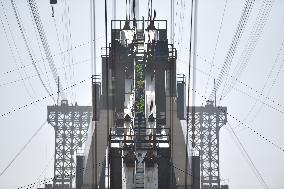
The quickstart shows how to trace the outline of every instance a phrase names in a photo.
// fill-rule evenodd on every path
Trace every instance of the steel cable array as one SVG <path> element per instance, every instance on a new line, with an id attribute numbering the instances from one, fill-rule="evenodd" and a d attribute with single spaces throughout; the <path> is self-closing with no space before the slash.
<path id="1" fill-rule="evenodd" d="M 40 53 L 40 58 L 42 61 L 44 68 L 45 74 L 46 72 L 47 84 L 48 86 L 50 91 L 52 91 L 52 88 L 50 83 L 49 76 L 47 73 L 47 70 L 44 57 L 42 50 L 42 47 L 40 39 L 39 39 L 40 37 L 38 33 L 37 28 L 34 22 L 32 22 L 32 23 L 33 29 L 35 33 L 36 42 Z M 31 21 L 33 20 L 33 17 L 31 9 L 29 7 L 29 14 Z"/>
<path id="2" fill-rule="evenodd" d="M 71 48 L 66 50 L 52 55 L 54 57 L 58 55 L 60 55 L 68 52 L 75 49 L 91 44 L 91 41 L 87 41 L 89 42 L 84 42 L 75 46 L 71 49 Z M 12 73 L 18 70 L 18 69 L 12 69 L 7 71 L 6 71 L 2 73 L 4 75 Z M 34 64 L 28 64 L 24 65 L 18 68 L 21 69 L 23 69 L 31 66 Z M 102 38 L 103 36 L 100 37 L 95 40 L 103 39 Z M 34 62 L 36 63 L 41 62 L 39 61 L 41 60 L 37 60 L 37 61 Z M 44 58 L 43 60 L 45 60 Z"/>
<path id="3" fill-rule="evenodd" d="M 41 41 L 49 64 L 50 70 L 51 68 L 53 78 L 55 83 L 59 82 L 58 81 L 58 73 L 53 59 L 51 53 L 49 45 L 47 39 L 41 20 L 35 0 L 27 0 L 28 2 L 28 4 L 32 12 L 35 23 L 37 27 L 38 32 L 40 36 Z M 62 90 L 63 88 L 61 83 L 59 83 L 59 90 L 61 91 L 60 96 L 61 94 L 62 99 L 66 99 L 66 96 L 63 90 Z"/>
<path id="4" fill-rule="evenodd" d="M 226 76 L 229 71 L 233 59 L 237 49 L 247 23 L 249 17 L 254 5 L 255 1 L 256 0 L 246 0 L 245 6 L 243 10 L 235 33 L 231 44 L 226 56 L 224 63 L 220 72 L 216 80 L 216 84 L 211 93 L 210 94 L 209 99 L 213 99 L 217 90 L 219 89 L 223 82 L 223 80 Z"/>
<path id="5" fill-rule="evenodd" d="M 30 106 L 31 105 L 33 105 L 44 100 L 45 100 L 50 97 L 53 98 L 56 94 L 57 96 L 58 92 L 53 92 L 55 93 L 50 93 L 50 94 L 41 98 L 38 98 L 38 99 L 24 105 L 10 110 L 5 113 L 1 114 L 1 116 L 2 118 L 7 116 L 18 111 L 26 108 Z M 62 92 L 77 86 L 80 84 L 81 84 L 87 81 L 87 79 L 85 79 L 73 84 L 69 86 L 62 89 L 63 90 Z M 90 79 L 89 77 L 88 79 Z M 59 92 L 61 92 L 60 90 Z"/>
<path id="6" fill-rule="evenodd" d="M 0 15 L 0 18 L 1 24 L 3 28 L 6 39 L 8 43 L 9 49 L 11 53 L 13 60 L 16 66 L 16 67 L 22 81 L 23 80 L 24 82 L 24 78 L 19 68 L 23 67 L 23 61 L 20 53 L 16 42 L 15 39 L 14 34 L 10 26 L 6 12 L 5 8 L 3 4 L 3 1 L 1 0 L 0 2 L 2 7 L 5 20 L 8 26 L 8 29 L 12 39 L 12 45 L 10 42 L 8 37 L 8 33 L 4 23 Z M 33 99 L 33 97 L 25 82 L 24 83 L 24 87 L 30 99 Z M 36 94 L 34 89 L 31 83 L 28 80 L 28 83 L 30 87 L 32 92 L 35 96 L 36 98 Z M 24 75 L 28 76 L 27 75 L 26 71 L 24 71 Z M 18 61 L 21 63 L 21 67 L 20 67 Z M 14 52 L 14 48 L 16 52 L 15 54 Z M 17 62 L 16 54 L 18 58 Z M 13 43 L 13 48 L 12 46 Z"/>
<path id="7" fill-rule="evenodd" d="M 47 122 L 48 121 L 43 121 L 45 122 L 40 125 L 40 126 L 31 137 L 24 145 L 19 151 L 12 159 L 5 168 L 1 171 L 0 176 L 1 177 L 8 169 L 13 163 L 21 154 L 31 142 L 34 138 L 40 131 L 45 125 Z"/>
<path id="8" fill-rule="evenodd" d="M 283 109 L 279 109 L 279 107 L 275 107 L 275 105 L 272 105 L 266 102 L 264 101 L 266 100 L 263 100 L 259 99 L 254 96 L 251 95 L 246 92 L 239 89 L 235 87 L 234 86 L 234 90 L 236 90 L 236 91 L 245 95 L 256 100 L 262 104 L 267 106 L 268 107 L 273 109 L 277 111 L 282 114 L 284 113 L 284 110 Z M 211 74 L 209 74 L 209 73 L 202 70 L 196 67 L 195 69 L 201 73 L 209 77 L 213 78 L 215 77 Z M 253 93 L 254 92 L 255 92 L 252 88 L 251 87 Z M 257 92 L 259 91 L 255 91 Z"/>
<path id="9" fill-rule="evenodd" d="M 246 160 L 248 164 L 252 170 L 258 180 L 263 187 L 264 188 L 269 189 L 269 187 L 268 185 L 262 176 L 260 172 L 255 165 L 248 153 L 244 147 L 242 143 L 239 138 L 230 124 L 227 125 L 229 126 L 227 130 L 228 130 L 233 140 L 241 152 L 243 156 Z"/>
<path id="10" fill-rule="evenodd" d="M 284 44 L 284 42 L 282 42 L 281 46 L 274 61 L 273 65 L 268 74 L 266 78 L 266 80 L 260 92 L 262 95 L 264 92 L 264 90 L 267 86 L 271 77 L 272 77 L 272 74 L 276 68 L 277 64 L 279 61 L 279 59 L 283 50 Z M 274 87 L 281 71 L 282 71 L 284 64 L 284 60 L 281 60 L 279 67 L 275 76 L 271 84 L 269 87 L 267 94 L 264 96 L 269 96 L 273 87 Z M 263 105 L 265 105 L 267 104 L 266 100 L 269 98 L 265 98 L 256 112 L 251 120 L 250 124 L 251 123 L 252 123 L 260 112 L 263 107 Z M 248 119 L 256 107 L 258 102 L 260 101 L 256 100 L 249 110 L 244 119 L 244 121 Z M 280 111 L 276 109 L 278 111 L 283 114 L 283 110 Z M 281 105 L 282 110 L 283 109 L 283 105 Z M 244 92 L 243 92 L 244 94 L 246 93 Z M 278 104 L 279 106 L 279 103 Z"/>
<path id="11" fill-rule="evenodd" d="M 276 74 L 271 84 L 270 86 L 269 84 L 269 88 L 268 91 L 266 95 L 269 96 L 272 90 L 275 85 L 278 78 L 284 67 L 284 60 L 281 60 L 281 62 L 279 66 Z M 251 119 L 252 121 L 250 122 L 253 122 L 262 109 L 263 108 L 263 104 L 260 105 L 260 106 L 254 115 L 255 116 Z M 256 105 L 256 102 L 252 108 L 251 108 L 250 112 L 252 112 L 253 108 L 254 109 Z M 275 60 L 275 62 L 279 62 L 278 61 L 280 54 L 279 55 Z M 266 104 L 266 99 L 264 101 Z M 268 83 L 268 80 L 267 81 Z"/>
<path id="12" fill-rule="evenodd" d="M 61 15 L 61 17 L 60 22 L 61 20 L 61 25 L 64 26 L 64 30 L 63 28 L 64 33 L 62 33 L 62 44 L 60 44 L 59 35 L 57 28 L 57 25 L 55 19 L 54 17 L 53 19 L 56 30 L 58 41 L 60 45 L 60 49 L 62 52 L 61 47 L 65 43 L 67 49 L 72 49 L 73 47 L 72 40 L 71 25 L 70 14 L 70 10 L 69 1 L 67 2 L 66 0 L 62 0 L 62 3 L 64 7 L 63 12 Z M 69 77 L 67 79 L 66 71 L 64 71 L 65 76 L 65 80 L 66 84 L 74 82 L 74 68 L 70 67 L 69 66 L 68 73 Z M 61 59 L 63 58 L 63 64 L 68 63 L 70 66 L 72 61 L 72 65 L 74 60 L 72 51 L 68 51 L 67 55 L 67 57 L 65 53 Z M 72 90 L 69 95 L 70 95 L 69 99 L 70 101 L 72 97 L 75 102 L 76 95 L 74 90 Z"/>
<path id="13" fill-rule="evenodd" d="M 70 6 L 69 2 L 71 1 L 64 0 L 65 2 L 65 10 L 67 7 L 67 17 L 65 18 L 69 19 L 65 21 L 69 24 L 64 25 L 67 26 L 67 34 L 69 37 L 69 39 L 67 39 L 68 44 L 68 48 L 72 49 L 73 47 L 72 38 L 71 27 L 70 10 Z M 74 63 L 74 59 L 72 51 L 71 50 L 69 54 L 68 52 L 68 64 L 71 65 Z M 69 67 L 73 69 L 71 69 L 72 76 L 70 73 L 71 80 L 72 82 L 76 81 L 74 80 L 75 76 L 74 67 Z M 76 93 L 74 89 L 72 91 L 73 97 L 74 102 L 76 99 Z"/>
<path id="14" fill-rule="evenodd" d="M 17 24 L 20 30 L 21 35 L 24 41 L 25 46 L 28 52 L 28 54 L 32 62 L 33 67 L 35 68 L 36 72 L 39 77 L 41 83 L 48 95 L 52 97 L 53 101 L 55 101 L 55 99 L 51 94 L 51 90 L 50 92 L 43 80 L 40 74 L 39 68 L 38 67 L 36 63 L 33 55 L 32 52 L 31 48 L 28 42 L 29 41 L 25 32 L 25 30 L 23 24 L 22 24 L 20 16 L 16 7 L 15 0 L 10 0 L 13 10 L 14 14 L 16 18 Z"/>
<path id="15" fill-rule="evenodd" d="M 269 96 L 266 96 L 263 92 L 258 89 L 255 89 L 255 88 L 240 80 L 240 79 L 233 76 L 229 74 L 228 73 L 228 77 L 230 77 L 234 80 L 240 84 L 241 84 L 246 87 L 251 91 L 254 93 L 256 93 L 260 96 L 267 100 L 268 100 L 277 106 L 282 109 L 284 109 L 284 105 L 280 104 L 277 100 Z M 198 54 L 195 55 L 200 58 L 205 63 L 211 63 L 208 60 L 202 57 Z M 206 73 L 203 71 L 205 74 L 213 78 L 214 76 L 206 72 Z M 221 68 L 215 65 L 213 65 L 216 69 L 221 70 Z"/>
<path id="16" fill-rule="evenodd" d="M 262 4 L 258 12 L 258 14 L 252 29 L 249 35 L 247 42 L 237 63 L 240 64 L 235 68 L 233 76 L 239 79 L 241 75 L 247 66 L 249 61 L 251 58 L 254 52 L 266 24 L 272 8 L 274 1 L 275 0 L 263 0 Z M 222 99 L 226 97 L 232 89 L 236 83 L 236 81 L 232 79 L 227 79 L 225 83 L 224 82 L 224 87 L 222 93 L 221 92 Z"/>
<path id="17" fill-rule="evenodd" d="M 58 43 L 59 50 L 60 54 L 61 61 L 64 66 L 66 61 L 65 53 L 61 53 L 63 52 L 61 42 L 59 38 L 59 33 L 55 17 L 53 17 L 53 22 L 55 30 Z M 68 81 L 66 70 L 64 70 L 64 74 L 65 84 L 68 85 L 69 85 L 69 81 L 68 83 L 69 79 Z"/>
<path id="18" fill-rule="evenodd" d="M 24 68 L 32 66 L 32 64 L 25 64 L 27 65 L 23 65 L 15 69 L 13 69 L 3 72 L 2 75 L 6 75 L 12 73 L 21 69 L 25 69 Z"/>
<path id="19" fill-rule="evenodd" d="M 223 25 L 225 14 L 226 13 L 228 0 L 225 0 L 225 3 L 222 15 L 221 22 L 219 27 L 216 41 L 213 53 L 212 61 L 211 59 L 210 64 L 210 69 L 209 74 L 213 73 L 212 72 L 212 70 L 214 66 L 215 62 L 216 53 L 219 43 L 221 31 L 223 27 Z M 204 94 L 208 93 L 207 92 L 207 90 L 209 82 L 209 77 L 207 77 L 207 80 L 205 86 L 205 90 Z"/>
<path id="20" fill-rule="evenodd" d="M 38 77 L 38 74 L 34 74 L 36 75 L 26 75 L 28 76 L 20 79 L 7 82 L 3 83 L 0 83 L 0 87 L 9 85 L 22 81 L 28 80 L 32 78 Z M 59 68 L 58 70 L 66 68 L 69 68 L 71 66 L 79 65 L 90 61 L 90 59 L 86 59 L 86 60 L 75 62 L 74 64 L 70 65 L 66 65 Z M 41 73 L 43 74 L 47 74 L 51 72 L 52 71 L 47 71 L 45 72 Z"/>
<path id="21" fill-rule="evenodd" d="M 256 100 L 262 104 L 267 106 L 268 107 L 277 111 L 282 114 L 284 113 L 284 109 L 283 105 L 280 104 L 274 100 L 264 95 L 264 94 L 257 90 L 253 88 L 241 81 L 236 78 L 234 79 L 241 84 L 242 84 L 252 91 L 254 93 L 258 93 L 258 95 L 262 96 L 267 100 L 262 100 L 252 95 L 251 95 L 245 91 L 239 89 L 235 87 L 234 86 L 234 90 Z M 208 73 L 201 69 L 196 67 L 195 69 L 201 73 L 209 77 L 214 78 L 214 76 L 213 75 Z M 275 104 L 273 105 L 265 101 L 268 100 L 269 100 Z M 230 75 L 228 75 L 231 77 L 234 77 Z M 219 67 L 216 68 L 220 69 Z M 179 60 L 182 61 L 184 60 Z"/>

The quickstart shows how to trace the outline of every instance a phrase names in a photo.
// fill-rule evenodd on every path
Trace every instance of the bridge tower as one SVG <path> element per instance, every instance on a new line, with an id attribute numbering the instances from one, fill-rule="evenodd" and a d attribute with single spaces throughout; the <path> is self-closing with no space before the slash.
<path id="1" fill-rule="evenodd" d="M 55 146 L 54 169 L 53 189 L 61 188 L 72 189 L 74 181 L 76 169 L 76 165 L 75 160 L 76 150 L 83 145 L 86 140 L 87 133 L 92 114 L 92 106 L 78 106 L 77 103 L 74 105 L 69 105 L 67 100 L 62 100 L 61 105 L 47 106 L 47 120 L 50 125 L 54 128 L 55 132 Z"/>
<path id="2" fill-rule="evenodd" d="M 213 101 L 207 101 L 207 104 L 204 106 L 194 106 L 189 108 L 189 126 L 190 132 L 189 132 L 191 143 L 192 143 L 193 151 L 198 151 L 200 158 L 201 186 L 202 189 L 211 189 L 215 188 L 220 189 L 220 180 L 219 157 L 219 132 L 222 126 L 224 126 L 227 122 L 227 107 L 218 107 L 214 106 Z"/>

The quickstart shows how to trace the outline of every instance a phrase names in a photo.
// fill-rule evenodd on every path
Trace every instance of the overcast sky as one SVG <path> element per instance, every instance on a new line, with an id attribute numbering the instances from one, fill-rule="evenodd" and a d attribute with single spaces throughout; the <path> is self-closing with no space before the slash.
<path id="1" fill-rule="evenodd" d="M 275 0 L 267 21 L 250 59 L 242 74 L 234 75 L 235 71 L 241 63 L 241 54 L 247 43 L 258 13 L 264 0 L 256 0 L 251 14 L 230 68 L 229 75 L 238 76 L 238 82 L 223 100 L 217 103 L 228 107 L 228 112 L 233 116 L 228 118 L 228 122 L 234 129 L 241 142 L 269 187 L 273 189 L 284 189 L 284 152 L 269 143 L 242 125 L 238 126 L 236 119 L 241 121 L 278 145 L 284 148 L 284 115 L 284 93 L 283 86 L 284 76 L 283 72 L 284 50 L 282 46 L 284 39 L 284 0 Z M 55 8 L 55 21 L 51 16 L 51 8 L 48 0 L 42 1 L 36 0 L 43 25 L 53 57 L 64 87 L 88 78 L 91 74 L 91 66 L 90 61 L 91 55 L 90 40 L 91 36 L 90 17 L 90 4 L 89 0 L 74 1 L 70 0 L 59 0 Z M 204 99 L 199 94 L 208 97 L 213 88 L 213 78 L 217 78 L 226 56 L 234 35 L 243 8 L 246 0 L 199 0 L 198 12 L 197 45 L 197 85 L 196 104 L 200 105 L 205 103 Z M 0 70 L 0 111 L 1 115 L 42 98 L 47 95 L 38 78 L 29 57 L 22 38 L 9 0 L 0 0 L 0 16 L 1 20 L 0 35 L 0 52 L 1 57 Z M 12 189 L 34 183 L 38 177 L 41 180 L 53 177 L 54 133 L 53 129 L 49 124 L 45 126 L 7 171 L 0 178 L 0 188 Z M 0 117 L 0 171 L 2 171 L 20 149 L 46 119 L 46 106 L 55 103 L 49 98 L 7 115 Z M 224 183 L 228 183 L 231 188 L 242 189 L 256 189 L 263 188 L 228 131 L 229 124 L 220 130 L 220 159 L 221 177 Z M 183 73 L 187 75 L 188 58 L 190 10 L 190 1 L 180 0 L 175 0 L 175 45 L 178 50 L 178 73 Z M 53 79 L 41 45 L 34 27 L 27 1 L 15 0 L 29 39 L 29 43 L 44 81 L 52 91 L 56 91 L 56 85 Z M 90 80 L 68 91 L 68 98 L 73 104 L 76 100 L 79 105 L 91 105 L 91 99 Z M 100 48 L 104 45 L 104 8 L 103 1 L 97 1 L 96 14 L 97 18 L 96 37 L 97 57 L 101 52 Z M 170 0 L 154 0 L 153 5 L 157 12 L 157 19 L 170 19 Z M 117 19 L 125 19 L 125 0 L 117 0 Z M 147 15 L 147 0 L 140 1 L 140 18 Z M 211 76 L 209 80 L 210 66 L 215 52 L 214 65 L 211 71 Z M 217 93 L 218 100 L 222 96 L 223 85 Z M 109 0 L 109 18 L 112 17 L 111 1 Z M 64 20 L 70 18 L 70 25 L 65 25 Z M 65 52 L 70 48 L 72 43 L 73 51 Z M 224 12 L 222 28 L 220 24 Z M 228 80 L 227 87 L 233 82 Z M 71 33 L 71 44 L 70 39 L 68 29 Z M 219 40 L 217 41 L 219 31 Z"/>

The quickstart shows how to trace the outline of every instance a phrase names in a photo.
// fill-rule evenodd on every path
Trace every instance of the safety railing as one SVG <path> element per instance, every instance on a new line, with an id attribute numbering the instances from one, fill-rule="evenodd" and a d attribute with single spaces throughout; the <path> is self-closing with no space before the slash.
<path id="1" fill-rule="evenodd" d="M 110 131 L 109 135 L 110 143 L 135 144 L 140 144 L 155 143 L 153 144 L 160 143 L 170 143 L 170 129 L 168 128 L 163 128 L 159 129 L 155 128 L 111 128 Z"/>

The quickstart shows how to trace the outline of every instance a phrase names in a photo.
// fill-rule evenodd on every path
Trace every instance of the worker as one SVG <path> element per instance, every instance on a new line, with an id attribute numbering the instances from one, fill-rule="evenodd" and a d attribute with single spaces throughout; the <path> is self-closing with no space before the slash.
<path id="1" fill-rule="evenodd" d="M 54 17 L 54 9 L 53 5 L 56 4 L 57 4 L 57 0 L 50 0 L 50 2 L 52 10 L 52 17 Z"/>
<path id="2" fill-rule="evenodd" d="M 52 17 L 54 17 L 54 8 L 52 4 L 51 8 L 52 6 Z"/>

